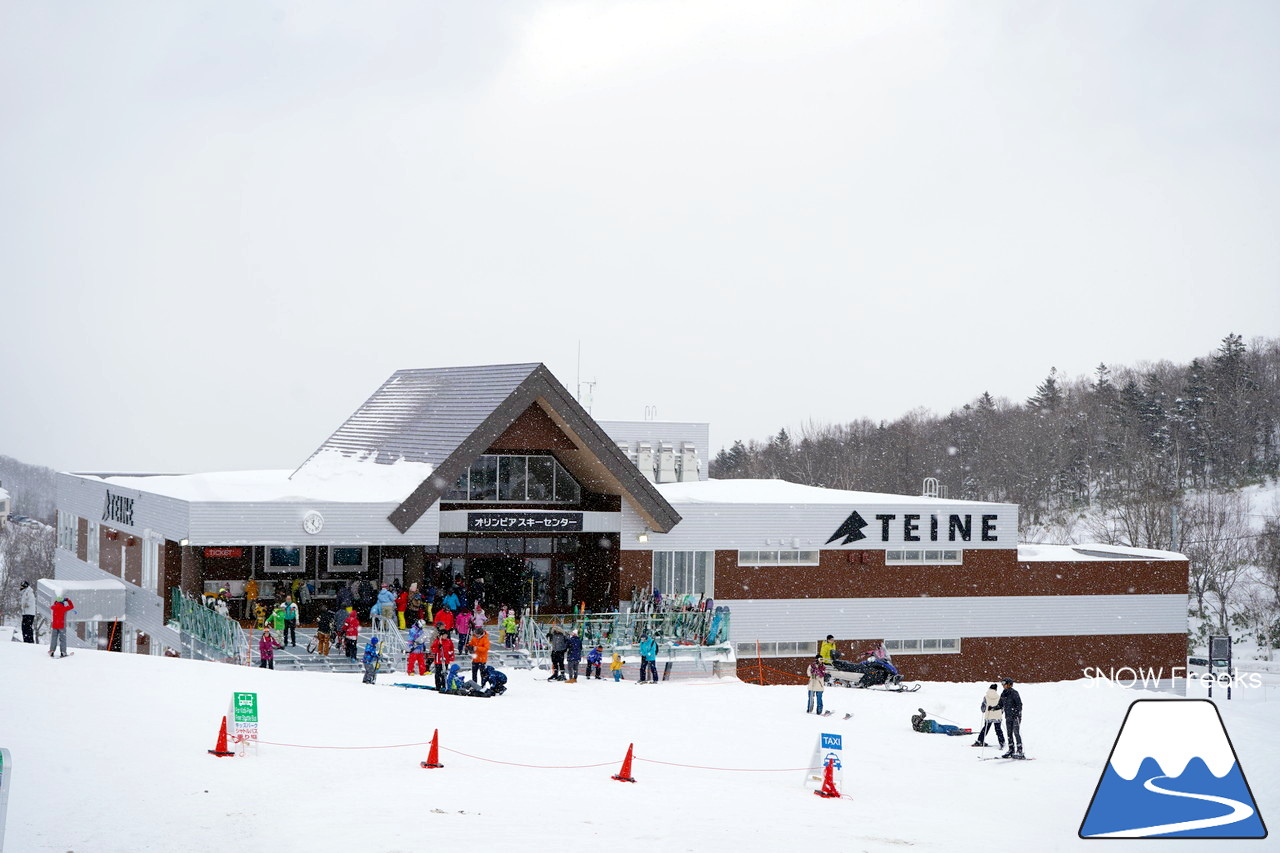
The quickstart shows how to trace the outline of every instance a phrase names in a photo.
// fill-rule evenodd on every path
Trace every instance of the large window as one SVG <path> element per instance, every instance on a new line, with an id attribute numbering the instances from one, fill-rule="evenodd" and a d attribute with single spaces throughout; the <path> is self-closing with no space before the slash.
<path id="1" fill-rule="evenodd" d="M 58 511 L 58 547 L 73 553 L 77 552 L 78 522 L 78 517 L 64 512 Z"/>
<path id="2" fill-rule="evenodd" d="M 963 551 L 954 549 L 902 550 L 895 549 L 885 551 L 885 565 L 940 564 L 959 564 L 963 562 Z"/>
<path id="3" fill-rule="evenodd" d="M 141 543 L 142 551 L 142 571 L 141 584 L 142 588 L 151 593 L 157 593 L 159 585 L 159 553 L 160 543 L 149 534 L 144 536 Z"/>
<path id="4" fill-rule="evenodd" d="M 800 657 L 805 658 L 815 656 L 818 651 L 818 643 L 814 641 L 799 641 L 765 642 L 747 641 L 735 643 L 736 653 L 740 659 L 757 657 L 770 658 Z"/>
<path id="5" fill-rule="evenodd" d="M 704 551 L 654 551 L 653 556 L 652 589 L 659 591 L 664 595 L 695 594 L 713 598 L 714 565 L 714 552 Z"/>
<path id="6" fill-rule="evenodd" d="M 884 644 L 885 650 L 891 655 L 916 654 L 955 654 L 961 651 L 959 638 L 937 638 L 935 639 L 885 639 Z"/>
<path id="7" fill-rule="evenodd" d="M 581 487 L 554 457 L 547 455 L 483 455 L 473 462 L 467 471 L 443 497 L 443 501 L 458 502 L 560 503 L 573 504 L 581 502 Z"/>
<path id="8" fill-rule="evenodd" d="M 797 550 L 738 551 L 738 566 L 769 566 L 778 565 L 787 566 L 810 565 L 815 566 L 819 564 L 819 550 Z"/>
<path id="9" fill-rule="evenodd" d="M 367 547 L 329 547 L 329 571 L 363 571 L 368 568 L 367 555 Z"/>
<path id="10" fill-rule="evenodd" d="M 286 572 L 299 573 L 303 565 L 303 548 L 296 546 L 277 546 L 266 548 L 264 570 L 268 572 Z"/>

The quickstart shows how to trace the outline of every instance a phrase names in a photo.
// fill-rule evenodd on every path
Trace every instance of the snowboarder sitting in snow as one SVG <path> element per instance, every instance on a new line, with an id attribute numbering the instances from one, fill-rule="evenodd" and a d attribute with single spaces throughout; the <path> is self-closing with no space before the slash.
<path id="1" fill-rule="evenodd" d="M 452 693 L 458 692 L 464 682 L 459 673 L 460 667 L 456 662 L 450 665 L 446 682 L 445 688 L 443 692 Z"/>
<path id="2" fill-rule="evenodd" d="M 594 671 L 594 676 L 597 680 L 601 680 L 601 668 L 603 653 L 602 645 L 597 645 L 587 654 L 586 677 L 589 681 Z"/>
<path id="3" fill-rule="evenodd" d="M 911 721 L 912 727 L 915 731 L 923 733 L 940 733 L 952 736 L 971 733 L 971 729 L 962 729 L 957 726 L 941 724 L 934 720 L 926 719 L 926 712 L 921 707 L 918 714 L 912 716 Z"/>
<path id="4" fill-rule="evenodd" d="M 364 671 L 362 683 L 369 684 L 375 684 L 376 678 L 376 673 L 381 657 L 379 649 L 379 637 L 375 635 L 370 638 L 363 653 L 362 660 Z"/>

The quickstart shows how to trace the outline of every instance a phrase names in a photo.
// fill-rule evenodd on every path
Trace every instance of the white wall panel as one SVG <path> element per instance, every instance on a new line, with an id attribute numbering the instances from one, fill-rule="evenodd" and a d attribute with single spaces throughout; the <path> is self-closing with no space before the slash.
<path id="1" fill-rule="evenodd" d="M 80 561 L 72 554 L 62 549 L 57 549 L 55 559 L 55 577 L 59 579 L 92 581 L 113 580 L 122 583 L 126 590 L 126 624 L 129 629 L 145 632 L 155 640 L 175 649 L 181 648 L 179 633 L 166 627 L 167 615 L 164 610 L 163 599 L 158 595 L 147 592 L 107 572 Z"/>
<path id="2" fill-rule="evenodd" d="M 312 501 L 291 502 L 231 503 L 194 503 L 190 505 L 190 544 L 195 545 L 265 545 L 280 544 L 303 545 L 438 545 L 440 515 L 437 503 L 424 513 L 409 531 L 402 534 L 387 520 L 397 503 L 324 503 Z M 323 515 L 323 527 L 318 534 L 309 534 L 303 530 L 302 519 L 311 510 Z"/>
<path id="3" fill-rule="evenodd" d="M 715 603 L 731 607 L 731 639 L 735 642 L 813 640 L 831 633 L 839 639 L 1061 636 L 1184 633 L 1187 629 L 1187 595 L 1165 595 L 1034 596 L 739 600 L 719 598 Z"/>
<path id="4" fill-rule="evenodd" d="M 684 550 L 792 548 L 810 549 L 873 550 L 904 548 L 1016 549 L 1018 541 L 1018 506 L 1010 504 L 960 504 L 939 500 L 935 508 L 917 498 L 911 504 L 775 504 L 671 502 L 683 520 L 668 534 L 650 533 L 648 544 L 637 543 L 637 536 L 646 528 L 642 519 L 624 506 L 622 522 L 622 548 L 630 550 Z M 867 538 L 845 545 L 843 536 L 828 544 L 829 540 L 856 509 L 868 525 L 861 532 Z M 970 541 L 948 539 L 948 517 L 953 514 L 971 517 Z M 919 515 L 917 534 L 921 541 L 909 542 L 903 539 L 905 515 Z M 994 541 L 982 541 L 981 516 L 994 514 Z M 889 523 L 889 539 L 882 538 L 883 524 L 874 517 L 879 514 L 891 514 L 897 517 Z M 939 534 L 936 541 L 930 541 L 930 515 L 939 517 Z"/>
<path id="5" fill-rule="evenodd" d="M 59 473 L 56 478 L 57 506 L 59 510 L 110 527 L 140 536 L 149 529 L 175 542 L 188 536 L 188 503 L 175 498 L 124 488 L 120 488 L 97 479 Z M 103 519 L 108 491 L 117 498 L 122 497 L 132 501 L 132 525 L 116 518 L 107 521 Z"/>

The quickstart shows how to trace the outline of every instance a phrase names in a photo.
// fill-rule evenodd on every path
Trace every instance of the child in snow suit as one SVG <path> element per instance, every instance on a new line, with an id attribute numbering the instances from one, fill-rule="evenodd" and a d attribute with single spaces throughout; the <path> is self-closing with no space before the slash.
<path id="1" fill-rule="evenodd" d="M 997 707 L 999 695 L 997 691 L 997 684 L 991 683 L 980 706 L 983 713 L 983 725 L 978 737 L 972 745 L 976 747 L 986 747 L 985 739 L 988 733 L 993 727 L 1000 747 L 1005 747 L 1005 740 L 1002 728 L 1003 713 Z"/>
<path id="2" fill-rule="evenodd" d="M 826 671 L 823 665 L 821 655 L 816 655 L 813 661 L 807 668 L 807 674 L 809 678 L 808 687 L 808 700 L 806 713 L 813 711 L 819 715 L 823 715 L 823 699 Z M 813 710 L 816 699 L 816 711 Z"/>
<path id="3" fill-rule="evenodd" d="M 567 648 L 567 664 L 568 676 L 567 683 L 576 683 L 578 679 L 578 669 L 580 665 L 582 657 L 582 641 L 575 629 L 569 638 Z"/>
<path id="4" fill-rule="evenodd" d="M 443 692 L 446 688 L 446 674 L 454 659 L 454 647 L 447 631 L 440 631 L 430 645 L 430 651 L 434 661 L 434 671 L 436 690 Z"/>
<path id="5" fill-rule="evenodd" d="M 601 668 L 603 653 L 602 646 L 598 645 L 587 653 L 586 676 L 588 680 L 592 677 L 593 670 L 596 680 L 601 680 Z"/>
<path id="6" fill-rule="evenodd" d="M 353 608 L 348 608 L 343 628 L 345 656 L 352 661 L 356 661 L 357 649 L 357 641 L 360 627 L 359 618 Z"/>
<path id="7" fill-rule="evenodd" d="M 364 669 L 363 684 L 375 684 L 377 668 L 381 658 L 379 647 L 379 637 L 375 635 L 370 638 L 363 653 L 362 662 Z"/>
<path id="8" fill-rule="evenodd" d="M 623 668 L 624 662 L 620 654 L 615 651 L 612 655 L 610 667 L 611 673 L 614 681 L 619 683 L 623 678 Z"/>
<path id="9" fill-rule="evenodd" d="M 284 647 L 276 641 L 269 630 L 264 630 L 263 634 L 259 642 L 260 664 L 260 668 L 266 668 L 274 670 L 274 649 Z"/>
<path id="10" fill-rule="evenodd" d="M 485 670 L 485 678 L 488 684 L 486 692 L 488 696 L 493 696 L 500 695 L 506 691 L 507 676 L 491 666 L 487 666 Z"/>
<path id="11" fill-rule="evenodd" d="M 457 649 L 464 652 L 467 647 L 471 624 L 471 611 L 463 609 L 456 613 L 454 617 L 454 627 L 457 633 Z"/>
<path id="12" fill-rule="evenodd" d="M 504 645 L 509 649 L 515 648 L 518 627 L 516 618 L 511 612 L 506 617 L 501 620 L 502 631 L 504 632 Z"/>
<path id="13" fill-rule="evenodd" d="M 425 621 L 420 619 L 410 628 L 407 640 L 408 647 L 407 674 L 412 676 L 416 665 L 419 675 L 426 675 L 427 670 L 426 661 L 427 639 L 425 627 Z"/>
<path id="14" fill-rule="evenodd" d="M 445 687 L 443 692 L 456 692 L 462 688 L 463 680 L 459 673 L 460 666 L 456 663 L 450 665 L 446 682 Z"/>

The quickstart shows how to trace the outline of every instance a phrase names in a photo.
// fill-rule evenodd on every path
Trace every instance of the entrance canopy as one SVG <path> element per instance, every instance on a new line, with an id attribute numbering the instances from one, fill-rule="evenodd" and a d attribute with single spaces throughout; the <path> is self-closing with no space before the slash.
<path id="1" fill-rule="evenodd" d="M 124 621 L 126 605 L 126 587 L 122 582 L 114 580 L 80 581 L 42 578 L 38 580 L 36 587 L 37 602 L 44 608 L 49 608 L 60 595 L 71 599 L 75 607 L 65 615 L 68 622 Z"/>

